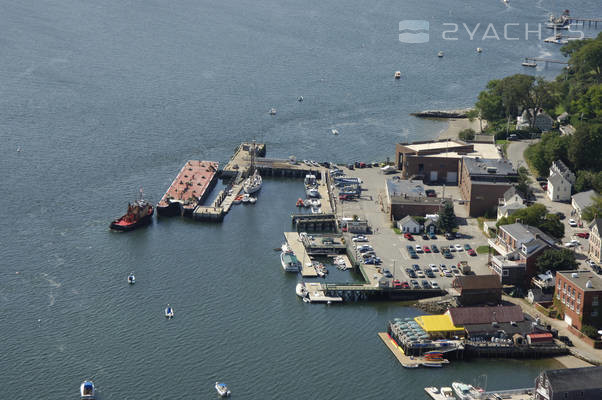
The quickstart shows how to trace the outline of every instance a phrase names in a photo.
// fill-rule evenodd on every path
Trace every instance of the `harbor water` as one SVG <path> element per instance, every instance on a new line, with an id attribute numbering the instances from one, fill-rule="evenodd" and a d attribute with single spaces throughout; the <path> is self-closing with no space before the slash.
<path id="1" fill-rule="evenodd" d="M 410 111 L 469 107 L 488 80 L 524 71 L 519 64 L 525 56 L 559 57 L 558 47 L 535 40 L 478 42 L 490 22 L 501 33 L 505 22 L 538 24 L 570 5 L 557 1 L 479 3 L 478 7 L 459 1 L 382 1 L 370 4 L 359 1 L 252 1 L 212 2 L 204 0 L 58 1 L 25 0 L 18 2 L 0 1 L 0 50 L 0 184 L 2 189 L 0 265 L 0 399 L 76 399 L 81 381 L 90 378 L 96 383 L 100 399 L 213 399 L 215 380 L 226 381 L 236 398 L 423 399 L 425 386 L 446 386 L 456 379 L 470 383 L 486 372 L 489 390 L 529 386 L 540 370 L 555 365 L 549 361 L 459 361 L 439 370 L 404 370 L 377 336 L 390 318 L 417 316 L 418 311 L 395 303 L 305 304 L 293 293 L 298 277 L 283 273 L 277 251 L 303 189 L 302 181 L 266 178 L 256 205 L 234 206 L 222 224 L 201 223 L 181 218 L 160 219 L 146 228 L 127 233 L 109 232 L 109 221 L 122 214 L 141 186 L 149 200 L 157 202 L 187 159 L 226 161 L 240 142 L 252 139 L 267 143 L 268 156 L 337 161 L 377 161 L 393 156 L 396 141 L 434 138 L 446 124 L 409 117 Z M 412 45 L 399 42 L 399 20 L 429 20 L 431 41 Z M 440 38 L 445 22 L 482 26 L 473 40 L 459 30 L 456 42 Z M 580 1 L 573 15 L 592 15 L 600 10 L 597 0 Z M 557 65 L 526 71 L 551 78 L 562 71 Z M 355 280 L 351 272 L 336 271 L 328 280 Z M 173 306 L 176 318 L 166 321 L 162 312 L 167 302 Z M 137 284 L 128 286 L 126 277 L 133 270 Z M 401 70 L 403 79 L 393 80 L 395 70 Z"/>

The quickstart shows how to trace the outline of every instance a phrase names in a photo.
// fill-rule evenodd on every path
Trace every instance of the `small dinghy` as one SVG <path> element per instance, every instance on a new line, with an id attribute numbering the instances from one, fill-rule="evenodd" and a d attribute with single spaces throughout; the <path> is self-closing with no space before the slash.
<path id="1" fill-rule="evenodd" d="M 215 388 L 217 392 L 220 397 L 228 397 L 231 395 L 231 391 L 230 391 L 225 383 L 216 382 L 215 384 Z"/>
<path id="2" fill-rule="evenodd" d="M 251 204 L 255 204 L 257 200 L 257 198 L 256 197 L 252 197 L 252 195 L 249 199 L 249 203 Z"/>
<path id="3" fill-rule="evenodd" d="M 95 395 L 95 388 L 93 382 L 91 381 L 86 380 L 81 384 L 80 389 L 80 395 L 82 400 L 93 400 L 96 398 Z"/>
<path id="4" fill-rule="evenodd" d="M 165 313 L 165 317 L 168 319 L 170 319 L 174 317 L 174 311 L 172 307 L 168 304 L 164 311 Z"/>
<path id="5" fill-rule="evenodd" d="M 130 285 L 136 284 L 135 283 L 135 277 L 133 273 L 132 272 L 129 276 L 128 274 L 127 280 Z"/>

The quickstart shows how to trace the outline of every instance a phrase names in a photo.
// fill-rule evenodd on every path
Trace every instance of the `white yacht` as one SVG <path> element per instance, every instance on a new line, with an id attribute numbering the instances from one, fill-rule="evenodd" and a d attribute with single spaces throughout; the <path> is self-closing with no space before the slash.
<path id="1" fill-rule="evenodd" d="M 262 185 L 262 178 L 259 174 L 257 170 L 255 170 L 255 172 L 243 182 L 243 190 L 248 194 L 252 194 L 257 192 L 261 189 Z"/>
<path id="2" fill-rule="evenodd" d="M 231 391 L 230 391 L 225 383 L 216 382 L 215 384 L 215 388 L 217 392 L 220 397 L 228 397 L 231 395 Z"/>
<path id="3" fill-rule="evenodd" d="M 174 311 L 172 307 L 168 304 L 164 311 L 165 315 L 166 318 L 170 319 L 174 317 Z"/>
<path id="4" fill-rule="evenodd" d="M 135 284 L 135 277 L 133 273 L 133 272 L 129 275 L 128 275 L 127 279 L 128 283 L 132 285 L 133 284 Z"/>
<path id="5" fill-rule="evenodd" d="M 95 395 L 95 389 L 94 384 L 92 381 L 86 380 L 81 384 L 80 389 L 80 395 L 82 400 L 93 400 L 96 398 Z"/>
<path id="6" fill-rule="evenodd" d="M 482 48 L 479 47 L 476 49 L 477 53 L 481 53 L 482 52 Z"/>
<path id="7" fill-rule="evenodd" d="M 286 272 L 298 272 L 301 268 L 301 264 L 297 258 L 294 253 L 287 244 L 283 244 L 281 248 L 281 254 L 280 256 L 281 260 L 281 264 L 283 268 Z"/>
<path id="8" fill-rule="evenodd" d="M 471 385 L 458 382 L 453 382 L 452 387 L 455 393 L 459 400 L 475 400 L 480 398 L 480 392 Z"/>

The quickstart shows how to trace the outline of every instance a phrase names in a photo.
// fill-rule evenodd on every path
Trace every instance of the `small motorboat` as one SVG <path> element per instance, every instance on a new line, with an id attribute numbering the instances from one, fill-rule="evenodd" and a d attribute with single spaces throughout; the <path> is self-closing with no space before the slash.
<path id="1" fill-rule="evenodd" d="M 131 275 L 128 275 L 127 279 L 128 283 L 132 285 L 135 284 L 135 277 L 133 273 L 129 274 Z"/>
<path id="2" fill-rule="evenodd" d="M 297 99 L 298 102 L 303 102 L 304 99 L 303 96 L 299 96 Z"/>
<path id="3" fill-rule="evenodd" d="M 427 387 L 424 389 L 429 396 L 435 400 L 455 400 L 455 396 L 454 396 L 452 388 L 448 387 L 442 387 L 439 389 L 436 387 Z"/>
<path id="4" fill-rule="evenodd" d="M 297 295 L 297 296 L 302 297 L 302 298 L 307 296 L 308 294 L 307 290 L 304 283 L 302 282 L 297 283 L 295 290 Z"/>
<path id="5" fill-rule="evenodd" d="M 331 133 L 334 135 L 338 135 L 339 133 L 340 132 L 336 129 L 331 129 Z"/>
<path id="6" fill-rule="evenodd" d="M 170 319 L 174 317 L 174 309 L 168 304 L 164 311 L 166 319 Z"/>
<path id="7" fill-rule="evenodd" d="M 257 200 L 257 198 L 255 197 L 251 197 L 253 196 L 249 197 L 249 203 L 251 204 L 255 204 Z"/>
<path id="8" fill-rule="evenodd" d="M 238 195 L 238 197 L 237 195 L 233 201 L 233 204 L 240 204 L 242 201 L 243 197 L 242 195 Z"/>
<path id="9" fill-rule="evenodd" d="M 80 389 L 80 395 L 82 400 L 93 400 L 96 398 L 95 395 L 95 389 L 94 384 L 92 381 L 86 380 L 81 384 Z"/>
<path id="10" fill-rule="evenodd" d="M 242 198 L 242 203 L 248 203 L 250 202 L 250 198 L 249 194 L 244 194 Z"/>
<path id="11" fill-rule="evenodd" d="M 401 77 L 401 73 L 400 71 L 396 71 L 394 74 L 394 78 L 396 79 L 400 79 Z"/>
<path id="12" fill-rule="evenodd" d="M 304 203 L 303 199 L 299 198 L 296 203 L 296 206 L 299 207 L 304 207 Z"/>
<path id="13" fill-rule="evenodd" d="M 231 391 L 230 391 L 225 383 L 216 382 L 215 384 L 215 388 L 217 392 L 220 397 L 228 397 L 231 395 Z"/>
<path id="14" fill-rule="evenodd" d="M 408 364 L 402 363 L 402 365 L 404 368 L 413 369 L 420 367 L 418 366 L 420 365 L 416 363 L 412 364 Z"/>
<path id="15" fill-rule="evenodd" d="M 442 58 L 444 55 L 443 51 L 439 51 L 437 55 L 439 58 Z"/>
<path id="16" fill-rule="evenodd" d="M 308 297 L 303 297 L 303 302 L 307 303 L 311 303 L 311 299 Z"/>
<path id="17" fill-rule="evenodd" d="M 277 112 L 275 108 L 271 108 L 269 111 L 269 114 L 272 115 L 276 115 Z"/>
<path id="18" fill-rule="evenodd" d="M 482 52 L 482 48 L 478 47 L 476 50 L 477 53 L 481 53 Z"/>
<path id="19" fill-rule="evenodd" d="M 521 63 L 522 66 L 534 68 L 537 67 L 537 63 L 533 62 L 530 62 L 526 61 Z"/>

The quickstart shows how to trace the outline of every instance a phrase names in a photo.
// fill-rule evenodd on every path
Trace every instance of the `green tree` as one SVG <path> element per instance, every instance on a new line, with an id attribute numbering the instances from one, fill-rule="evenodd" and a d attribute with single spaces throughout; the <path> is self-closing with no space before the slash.
<path id="1" fill-rule="evenodd" d="M 597 339 L 600 335 L 596 332 L 599 330 L 594 327 L 595 326 L 587 325 L 583 325 L 581 329 L 581 332 L 588 337 L 593 339 Z"/>
<path id="2" fill-rule="evenodd" d="M 594 200 L 593 204 L 590 206 L 585 208 L 582 212 L 581 218 L 587 221 L 591 221 L 596 218 L 602 218 L 602 196 L 598 195 Z"/>
<path id="3" fill-rule="evenodd" d="M 501 96 L 497 87 L 499 85 L 499 81 L 489 81 L 486 90 L 479 93 L 477 102 L 475 104 L 475 108 L 481 117 L 490 122 L 497 121 L 504 118 L 504 109 Z"/>
<path id="4" fill-rule="evenodd" d="M 573 251 L 566 249 L 546 249 L 537 259 L 536 266 L 539 273 L 544 273 L 547 271 L 555 272 L 561 270 L 573 270 L 577 268 L 578 264 L 575 258 L 575 254 Z"/>
<path id="5" fill-rule="evenodd" d="M 567 156 L 571 167 L 576 170 L 585 169 L 602 170 L 602 158 L 600 153 L 602 150 L 602 124 L 594 123 L 581 123 L 576 126 L 576 130 L 574 134 L 570 136 L 570 140 L 567 151 Z"/>
<path id="6" fill-rule="evenodd" d="M 518 172 L 518 180 L 515 186 L 517 192 L 525 199 L 531 198 L 532 190 L 530 185 L 532 180 L 530 179 L 528 170 L 524 167 L 520 167 L 517 172 Z"/>
<path id="7" fill-rule="evenodd" d="M 590 80 L 596 83 L 600 83 L 602 76 L 602 32 L 596 39 L 590 40 L 586 40 L 584 44 L 571 53 L 569 64 L 570 67 L 578 78 L 585 80 Z"/>
<path id="8" fill-rule="evenodd" d="M 443 232 L 452 232 L 458 225 L 454 211 L 454 208 L 452 202 L 445 202 L 444 206 L 439 213 L 438 228 Z"/>
<path id="9" fill-rule="evenodd" d="M 540 203 L 536 203 L 526 208 L 518 210 L 510 216 L 500 218 L 496 224 L 496 226 L 500 226 L 514 223 L 520 221 L 522 224 L 529 225 L 539 228 L 545 233 L 555 238 L 560 238 L 564 236 L 564 225 L 555 214 L 548 214 L 546 207 Z"/>
<path id="10" fill-rule="evenodd" d="M 472 129 L 470 128 L 462 130 L 461 130 L 458 135 L 459 139 L 466 141 L 470 141 L 474 140 L 476 132 Z"/>
<path id="11" fill-rule="evenodd" d="M 580 118 L 591 119 L 602 119 L 602 84 L 596 84 L 588 88 L 584 95 L 581 96 L 576 102 L 577 109 Z"/>

